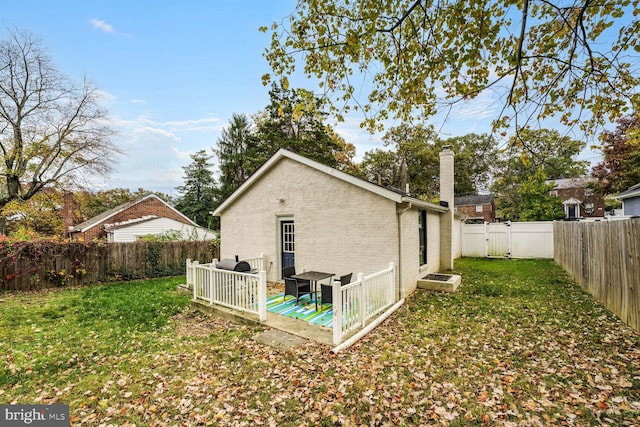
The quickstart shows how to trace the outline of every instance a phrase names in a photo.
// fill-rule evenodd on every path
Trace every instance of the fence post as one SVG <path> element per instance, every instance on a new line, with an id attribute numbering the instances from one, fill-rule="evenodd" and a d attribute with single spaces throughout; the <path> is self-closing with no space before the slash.
<path id="1" fill-rule="evenodd" d="M 214 286 L 215 276 L 216 278 L 215 271 L 215 258 L 213 263 L 209 265 L 209 267 L 206 271 L 208 272 L 209 280 L 208 279 L 209 293 L 209 301 L 211 305 L 213 305 L 214 297 L 214 293 L 217 289 L 217 286 Z M 216 299 L 216 301 L 219 300 L 217 295 L 215 295 Z"/>
<path id="2" fill-rule="evenodd" d="M 395 263 L 390 261 L 389 266 L 391 270 L 391 282 L 387 286 L 387 292 L 386 303 L 393 303 L 395 299 L 394 297 L 396 286 L 395 288 L 396 278 Z M 402 283 L 399 283 L 398 286 L 400 289 L 400 295 L 404 297 L 404 293 L 402 289 Z"/>
<path id="3" fill-rule="evenodd" d="M 264 270 L 264 253 L 261 253 L 260 256 L 260 264 L 258 268 L 260 272 L 261 271 Z M 265 282 L 266 284 L 266 281 Z"/>
<path id="4" fill-rule="evenodd" d="M 333 341 L 334 345 L 339 345 L 342 341 L 342 293 L 341 286 L 340 282 L 334 281 L 332 283 L 332 298 L 333 320 Z"/>
<path id="5" fill-rule="evenodd" d="M 202 283 L 199 283 L 199 279 L 198 274 L 197 267 L 199 263 L 198 261 L 193 261 L 191 264 L 192 277 L 193 281 L 194 295 L 194 299 L 197 299 L 198 295 L 198 286 L 200 291 L 202 294 Z"/>
<path id="6" fill-rule="evenodd" d="M 259 271 L 258 296 L 258 312 L 260 321 L 266 321 L 267 317 L 267 309 L 266 305 L 267 297 L 267 285 L 266 272 L 263 270 Z"/>
<path id="7" fill-rule="evenodd" d="M 195 299 L 196 295 L 195 291 L 195 287 L 193 279 L 193 274 L 191 266 L 191 259 L 187 258 L 186 261 L 186 283 L 187 287 L 192 286 L 193 286 L 193 298 Z"/>
<path id="8" fill-rule="evenodd" d="M 357 279 L 360 283 L 358 294 L 359 304 L 359 322 L 362 328 L 365 326 L 366 312 L 366 301 L 365 299 L 366 295 L 364 279 L 364 274 L 358 272 Z"/>

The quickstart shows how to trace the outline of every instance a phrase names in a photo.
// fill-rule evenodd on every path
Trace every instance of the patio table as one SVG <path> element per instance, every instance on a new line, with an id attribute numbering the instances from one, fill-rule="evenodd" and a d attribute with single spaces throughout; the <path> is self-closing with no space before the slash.
<path id="1" fill-rule="evenodd" d="M 317 282 L 335 276 L 335 273 L 330 273 L 314 271 L 310 271 L 290 276 L 293 278 L 301 280 L 307 280 L 313 284 L 313 292 L 315 296 L 315 304 L 316 312 L 318 308 Z"/>

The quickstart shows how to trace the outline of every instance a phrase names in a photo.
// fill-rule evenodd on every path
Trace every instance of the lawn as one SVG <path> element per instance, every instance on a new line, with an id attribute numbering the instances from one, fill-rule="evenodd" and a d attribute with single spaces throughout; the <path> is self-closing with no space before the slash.
<path id="1" fill-rule="evenodd" d="M 0 294 L 0 403 L 69 403 L 73 425 L 276 425 L 280 426 L 387 425 L 513 425 L 640 425 L 640 336 L 584 293 L 551 261 L 461 259 L 456 262 L 456 271 L 464 278 L 459 294 L 418 291 L 410 296 L 405 305 L 372 333 L 342 353 L 331 354 L 328 347 L 312 342 L 290 350 L 277 349 L 252 339 L 264 328 L 235 324 L 196 312 L 189 305 L 190 296 L 175 291 L 182 278 L 110 284 L 103 286 L 22 295 Z"/>

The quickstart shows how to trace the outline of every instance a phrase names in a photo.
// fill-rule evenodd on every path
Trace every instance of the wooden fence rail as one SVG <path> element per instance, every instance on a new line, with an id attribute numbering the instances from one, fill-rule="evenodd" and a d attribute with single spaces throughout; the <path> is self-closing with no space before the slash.
<path id="1" fill-rule="evenodd" d="M 640 332 L 640 217 L 625 220 L 592 222 L 554 222 L 554 260 L 591 294 L 625 322 Z"/>
<path id="2" fill-rule="evenodd" d="M 0 241 L 0 291 L 26 291 L 55 287 L 162 276 L 183 275 L 186 259 L 209 262 L 218 256 L 218 251 L 207 241 L 150 242 L 116 243 L 93 242 L 89 243 L 38 241 L 12 243 Z"/>

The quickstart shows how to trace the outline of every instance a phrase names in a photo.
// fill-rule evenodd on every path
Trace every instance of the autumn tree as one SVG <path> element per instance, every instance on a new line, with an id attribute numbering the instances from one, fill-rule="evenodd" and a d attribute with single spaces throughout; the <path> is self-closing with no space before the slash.
<path id="1" fill-rule="evenodd" d="M 9 33 L 8 39 L 0 41 L 0 155 L 3 185 L 0 191 L 0 210 L 13 200 L 28 200 L 48 186 L 57 183 L 73 184 L 85 174 L 107 174 L 111 169 L 110 163 L 119 149 L 110 142 L 111 130 L 108 125 L 108 116 L 106 111 L 99 106 L 100 97 L 98 89 L 86 81 L 76 84 L 60 74 L 43 48 L 41 42 L 29 33 L 16 30 Z"/>
<path id="2" fill-rule="evenodd" d="M 21 232 L 30 233 L 41 238 L 46 237 L 59 236 L 63 235 L 63 222 L 61 209 L 63 202 L 62 192 L 54 189 L 48 189 L 45 191 L 40 191 L 31 198 L 25 201 L 17 199 L 10 202 L 3 209 L 3 215 L 6 219 L 6 230 L 7 234 L 13 234 Z"/>
<path id="3" fill-rule="evenodd" d="M 597 191 L 602 194 L 616 194 L 640 182 L 640 116 L 635 115 L 618 119 L 616 128 L 613 132 L 607 131 L 601 135 L 603 160 L 594 167 L 591 174 L 598 179 L 596 186 Z"/>
<path id="4" fill-rule="evenodd" d="M 529 0 L 446 0 L 442 1 L 406 0 L 389 1 L 369 0 L 324 0 L 320 1 L 298 1 L 295 11 L 281 22 L 260 29 L 272 34 L 271 45 L 264 54 L 276 76 L 268 74 L 263 77 L 265 83 L 277 79 L 284 79 L 300 70 L 306 77 L 317 80 L 321 89 L 334 98 L 333 112 L 340 118 L 351 108 L 363 110 L 368 129 L 380 130 L 383 120 L 394 117 L 406 123 L 417 117 L 428 118 L 458 102 L 471 99 L 488 90 L 505 106 L 495 124 L 513 124 L 517 130 L 526 127 L 527 122 L 557 115 L 566 125 L 579 125 L 583 131 L 593 131 L 594 126 L 636 110 L 640 105 L 638 65 L 640 26 L 638 1 L 620 0 L 596 3 L 588 0 L 533 2 Z"/>
<path id="5" fill-rule="evenodd" d="M 211 210 L 216 206 L 218 195 L 216 183 L 213 176 L 211 160 L 212 156 L 207 154 L 205 150 L 201 150 L 191 156 L 192 162 L 183 168 L 184 172 L 184 184 L 176 188 L 180 194 L 176 201 L 175 208 L 199 225 L 206 227 L 213 228 L 218 224 L 213 224 L 213 218 L 210 214 Z"/>

